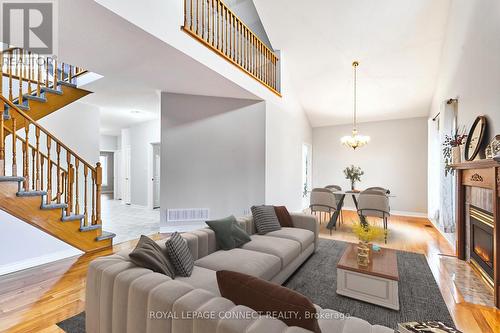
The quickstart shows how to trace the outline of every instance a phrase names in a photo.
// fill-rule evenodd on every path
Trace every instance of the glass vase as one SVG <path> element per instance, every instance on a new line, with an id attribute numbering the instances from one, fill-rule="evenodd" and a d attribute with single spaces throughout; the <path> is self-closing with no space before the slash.
<path id="1" fill-rule="evenodd" d="M 368 243 L 364 242 L 360 242 L 358 243 L 357 252 L 357 262 L 359 266 L 366 267 L 369 265 L 370 261 L 370 246 Z"/>

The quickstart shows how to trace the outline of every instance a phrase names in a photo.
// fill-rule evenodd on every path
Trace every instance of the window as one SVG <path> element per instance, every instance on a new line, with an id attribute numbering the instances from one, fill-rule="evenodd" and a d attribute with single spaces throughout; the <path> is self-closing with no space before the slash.
<path id="1" fill-rule="evenodd" d="M 312 187 L 312 148 L 310 144 L 304 143 L 302 146 L 302 184 L 301 188 L 302 192 L 302 198 L 303 208 L 308 207 L 309 203 L 310 192 Z"/>
<path id="2" fill-rule="evenodd" d="M 103 172 L 102 173 L 102 186 L 108 186 L 108 156 L 104 155 L 100 155 L 99 160 L 100 161 Z"/>

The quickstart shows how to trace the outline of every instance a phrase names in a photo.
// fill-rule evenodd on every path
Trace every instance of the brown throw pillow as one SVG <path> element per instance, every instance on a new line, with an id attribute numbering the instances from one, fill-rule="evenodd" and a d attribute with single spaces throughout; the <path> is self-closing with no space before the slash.
<path id="1" fill-rule="evenodd" d="M 164 274 L 174 279 L 175 277 L 175 271 L 172 265 L 167 258 L 166 254 L 157 243 L 148 237 L 143 235 L 141 235 L 140 239 L 137 245 L 133 251 L 129 255 L 131 261 L 136 265 L 142 267 L 147 268 L 155 272 Z"/>
<path id="2" fill-rule="evenodd" d="M 293 227 L 293 224 L 292 219 L 286 207 L 284 206 L 274 206 L 274 209 L 279 221 L 280 225 L 283 227 Z"/>
<path id="3" fill-rule="evenodd" d="M 230 300 L 237 305 L 243 305 L 263 314 L 270 314 L 275 316 L 289 326 L 297 326 L 317 333 L 321 332 L 316 316 L 316 309 L 310 300 L 306 297 L 295 291 L 267 281 L 255 277 L 240 273 L 222 270 L 216 272 L 218 286 L 222 296 Z M 298 315 L 288 315 L 292 313 Z"/>

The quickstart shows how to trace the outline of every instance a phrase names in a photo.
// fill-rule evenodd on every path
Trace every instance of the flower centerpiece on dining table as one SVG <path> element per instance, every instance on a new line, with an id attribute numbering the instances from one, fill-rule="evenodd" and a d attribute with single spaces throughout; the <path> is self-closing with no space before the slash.
<path id="1" fill-rule="evenodd" d="M 365 174 L 364 173 L 361 169 L 362 168 L 352 165 L 343 170 L 346 179 L 350 180 L 351 184 L 351 190 L 355 192 L 355 186 L 356 182 L 360 182 L 361 180 L 361 176 Z"/>

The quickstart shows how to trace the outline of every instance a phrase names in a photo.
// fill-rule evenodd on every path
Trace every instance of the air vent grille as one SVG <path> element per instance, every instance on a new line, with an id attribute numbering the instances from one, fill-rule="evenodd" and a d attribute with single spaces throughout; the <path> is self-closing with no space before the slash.
<path id="1" fill-rule="evenodd" d="M 210 213 L 209 208 L 191 208 L 187 209 L 167 209 L 167 222 L 177 222 L 198 221 L 205 221 L 209 219 Z"/>

